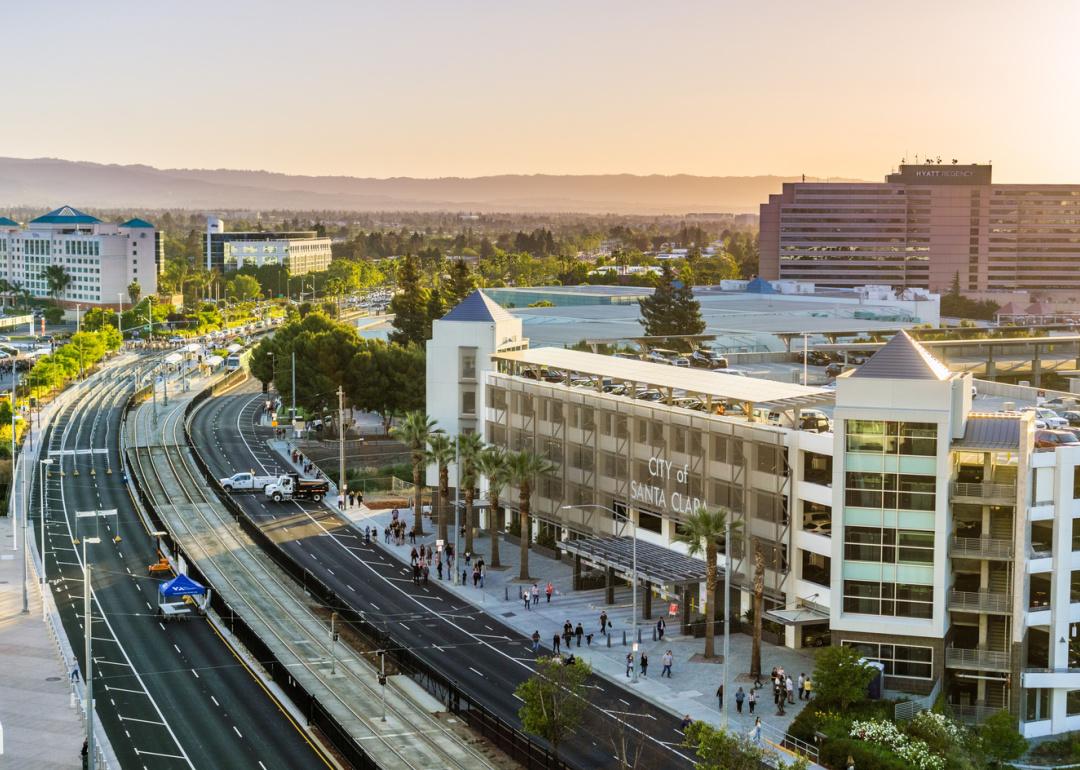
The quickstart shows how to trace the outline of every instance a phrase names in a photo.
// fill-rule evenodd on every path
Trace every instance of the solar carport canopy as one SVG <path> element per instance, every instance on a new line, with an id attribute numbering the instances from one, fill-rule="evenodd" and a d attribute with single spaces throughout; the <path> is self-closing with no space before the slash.
<path id="1" fill-rule="evenodd" d="M 659 585 L 682 585 L 704 581 L 706 568 L 705 561 L 692 558 L 667 548 L 639 539 L 637 543 L 637 573 L 640 580 Z M 634 565 L 633 552 L 633 539 L 629 537 L 602 536 L 568 540 L 558 543 L 560 550 L 577 555 L 593 563 L 627 573 L 632 573 Z"/>
<path id="2" fill-rule="evenodd" d="M 722 370 L 695 369 L 552 347 L 543 347 L 495 354 L 493 358 L 511 365 L 557 369 L 565 373 L 573 372 L 590 377 L 607 378 L 620 382 L 632 382 L 660 389 L 680 390 L 721 400 L 758 404 L 783 409 L 805 408 L 834 402 L 835 396 L 831 390 L 769 380 L 725 374 Z"/>

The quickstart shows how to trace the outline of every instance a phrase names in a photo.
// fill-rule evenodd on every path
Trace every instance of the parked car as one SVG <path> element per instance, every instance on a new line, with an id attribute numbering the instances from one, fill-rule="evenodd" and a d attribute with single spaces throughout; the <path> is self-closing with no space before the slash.
<path id="1" fill-rule="evenodd" d="M 672 359 L 670 363 L 674 366 L 682 368 L 690 368 L 690 362 L 689 358 L 680 356 Z"/>
<path id="2" fill-rule="evenodd" d="M 664 398 L 663 394 L 658 390 L 654 389 L 641 390 L 634 395 L 634 399 L 648 401 L 659 401 Z"/>
<path id="3" fill-rule="evenodd" d="M 1069 423 L 1068 420 L 1060 416 L 1052 410 L 1044 407 L 1025 407 L 1020 411 L 1025 412 L 1032 412 L 1038 420 L 1042 420 L 1049 429 L 1062 429 L 1068 427 Z"/>
<path id="4" fill-rule="evenodd" d="M 1070 426 L 1080 426 L 1080 411 L 1072 410 L 1061 412 L 1061 416 L 1067 421 Z"/>
<path id="5" fill-rule="evenodd" d="M 672 350 L 655 348 L 646 353 L 645 360 L 655 363 L 669 364 L 675 359 L 679 357 L 679 352 Z"/>
<path id="6" fill-rule="evenodd" d="M 1062 446 L 1069 446 L 1080 445 L 1080 439 L 1070 431 L 1060 430 L 1043 429 L 1035 431 L 1034 445 L 1036 449 L 1055 449 Z"/>
<path id="7" fill-rule="evenodd" d="M 1074 397 L 1064 396 L 1054 398 L 1043 402 L 1042 406 L 1057 410 L 1062 409 L 1075 410 L 1080 407 L 1080 399 Z"/>
<path id="8" fill-rule="evenodd" d="M 838 362 L 834 362 L 827 365 L 825 372 L 827 377 L 834 378 L 843 372 L 845 368 L 844 364 Z"/>
<path id="9" fill-rule="evenodd" d="M 812 350 L 808 350 L 806 356 L 806 361 L 808 365 L 819 366 L 827 366 L 831 363 L 833 363 L 833 358 L 829 354 L 822 351 Z"/>
<path id="10" fill-rule="evenodd" d="M 727 368 L 728 362 L 725 357 L 710 350 L 706 349 L 698 349 L 693 352 L 689 358 L 690 365 L 699 368 L 714 369 Z"/>

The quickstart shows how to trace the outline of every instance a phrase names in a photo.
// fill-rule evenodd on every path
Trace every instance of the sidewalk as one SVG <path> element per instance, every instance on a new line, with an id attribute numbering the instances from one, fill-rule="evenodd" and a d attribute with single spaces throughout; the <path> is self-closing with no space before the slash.
<path id="1" fill-rule="evenodd" d="M 585 634 L 593 634 L 592 646 L 574 641 L 573 653 L 590 663 L 597 674 L 637 691 L 640 696 L 671 712 L 676 719 L 687 713 L 695 720 L 718 725 L 721 719 L 717 690 L 723 677 L 722 663 L 701 660 L 705 640 L 678 634 L 677 621 L 669 618 L 663 641 L 654 640 L 655 624 L 667 605 L 654 596 L 652 620 L 639 619 L 642 651 L 649 657 L 648 675 L 634 685 L 626 675 L 625 658 L 632 642 L 632 592 L 630 586 L 618 585 L 613 606 L 604 603 L 604 589 L 572 591 L 572 562 L 552 559 L 530 550 L 529 571 L 541 590 L 540 604 L 526 611 L 519 597 L 523 584 L 517 581 L 520 564 L 519 546 L 503 539 L 499 548 L 503 569 L 490 569 L 490 541 L 486 533 L 478 533 L 473 546 L 488 566 L 484 589 L 472 587 L 471 566 L 466 585 L 454 585 L 449 571 L 444 571 L 443 586 L 528 637 L 538 630 L 543 650 L 551 651 L 554 634 L 561 634 L 564 622 L 581 623 Z M 805 704 L 796 697 L 795 704 L 787 704 L 785 716 L 777 716 L 770 685 L 756 691 L 759 699 L 753 717 L 745 703 L 740 716 L 731 700 L 729 716 L 732 730 L 748 733 L 759 715 L 769 738 L 779 738 Z M 813 673 L 813 657 L 810 652 L 762 643 L 762 666 L 766 679 L 772 666 L 782 666 L 795 681 L 800 673 Z M 362 505 L 347 510 L 344 514 L 361 533 L 367 526 L 377 527 L 379 545 L 408 565 L 412 545 L 397 546 L 386 543 L 381 533 L 392 519 L 392 510 L 372 510 Z M 732 670 L 729 686 L 732 697 L 740 686 L 748 693 L 750 689 L 751 636 L 735 632 L 730 639 Z M 269 440 L 285 467 L 294 467 L 288 455 L 289 441 Z M 672 677 L 661 679 L 661 657 L 670 648 L 674 658 Z M 599 615 L 605 610 L 612 627 L 607 638 L 599 633 Z M 430 532 L 416 541 L 434 547 L 435 534 Z M 556 591 L 548 604 L 544 589 L 550 579 Z M 401 508 L 398 515 L 411 524 L 412 509 Z M 330 508 L 337 510 L 336 493 L 324 500 Z M 462 560 L 455 560 L 457 579 L 461 579 Z M 717 657 L 722 653 L 722 637 L 716 637 Z M 464 537 L 459 538 L 460 554 L 464 556 Z M 425 528 L 432 529 L 431 520 L 425 517 Z M 638 603 L 644 602 L 639 588 Z M 430 579 L 438 579 L 434 568 Z"/>
<path id="2" fill-rule="evenodd" d="M 85 732 L 79 712 L 71 706 L 68 673 L 61 662 L 57 645 L 42 618 L 41 596 L 37 583 L 37 574 L 32 568 L 28 573 L 29 614 L 22 614 L 22 561 L 24 554 L 20 532 L 13 533 L 14 523 L 10 517 L 1 517 L 0 522 L 0 659 L 4 661 L 0 675 L 0 723 L 3 727 L 3 753 L 0 757 L 0 768 L 18 768 L 22 770 L 49 770 L 80 767 L 80 752 Z M 19 551 L 12 551 L 14 533 L 20 537 Z"/>

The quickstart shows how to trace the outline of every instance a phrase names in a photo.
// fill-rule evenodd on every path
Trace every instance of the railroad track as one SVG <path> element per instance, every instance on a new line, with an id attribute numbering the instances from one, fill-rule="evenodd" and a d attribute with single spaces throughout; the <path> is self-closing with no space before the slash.
<path id="1" fill-rule="evenodd" d="M 169 406 L 161 421 L 162 444 L 157 447 L 135 447 L 133 452 L 140 479 L 150 484 L 151 499 L 172 501 L 179 492 L 194 515 L 218 541 L 217 548 L 207 543 L 207 534 L 198 532 L 186 517 L 173 517 L 173 523 L 182 522 L 188 542 L 196 547 L 191 556 L 196 562 L 212 564 L 242 604 L 338 703 L 405 767 L 417 770 L 435 767 L 491 767 L 490 761 L 440 721 L 422 709 L 406 709 L 388 699 L 386 705 L 387 717 L 410 731 L 404 742 L 399 731 L 393 736 L 385 736 L 378 728 L 382 720 L 359 713 L 339 692 L 331 675 L 323 669 L 329 663 L 328 634 L 320 640 L 295 614 L 297 609 L 318 627 L 327 624 L 300 601 L 288 607 L 278 596 L 292 596 L 295 587 L 279 578 L 272 570 L 250 566 L 238 554 L 253 553 L 254 547 L 240 537 L 234 524 L 209 515 L 206 508 L 221 505 L 192 466 L 183 434 L 185 400 Z M 267 594 L 287 621 L 283 625 L 282 617 L 270 615 L 248 597 L 232 575 L 239 573 L 271 589 Z M 355 670 L 357 664 L 341 661 L 337 666 L 338 674 L 351 680 L 374 702 L 382 697 L 381 689 L 372 683 L 372 672 Z M 134 426 L 137 437 L 140 420 L 149 420 L 150 409 L 140 409 L 134 416 Z M 155 458 L 165 458 L 173 484 L 162 472 Z M 460 747 L 464 756 L 454 754 L 442 747 L 441 742 Z M 311 659 L 312 647 L 327 652 L 327 658 Z"/>

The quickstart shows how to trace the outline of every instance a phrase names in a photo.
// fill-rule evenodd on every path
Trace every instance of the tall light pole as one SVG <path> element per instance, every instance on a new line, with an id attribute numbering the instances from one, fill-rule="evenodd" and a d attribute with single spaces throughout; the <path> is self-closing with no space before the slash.
<path id="1" fill-rule="evenodd" d="M 81 304 L 77 303 L 76 306 L 77 333 L 81 332 Z"/>
<path id="2" fill-rule="evenodd" d="M 457 439 L 454 440 L 455 450 L 455 472 L 456 476 L 455 487 L 455 499 L 454 508 L 455 512 L 454 531 L 454 548 L 455 560 L 460 559 L 459 548 L 459 534 L 460 528 L 458 519 L 460 514 L 460 485 L 461 481 L 460 460 L 460 448 Z M 455 562 L 453 581 L 454 586 L 459 584 L 456 566 L 457 562 Z M 463 560 L 459 563 L 464 563 Z"/>
<path id="3" fill-rule="evenodd" d="M 808 334 L 804 332 L 802 335 L 803 337 L 803 379 L 802 383 L 804 386 L 808 385 Z"/>
<path id="4" fill-rule="evenodd" d="M 722 700 L 721 725 L 725 730 L 728 725 L 728 717 L 730 704 L 729 672 L 730 648 L 730 610 L 729 606 L 730 596 L 731 546 L 731 538 L 732 532 L 730 511 L 725 516 L 725 550 L 724 589 L 723 616 L 724 621 L 723 632 L 723 653 L 722 692 L 729 695 L 729 697 Z"/>
<path id="5" fill-rule="evenodd" d="M 86 547 L 88 543 L 93 544 L 100 543 L 100 537 L 87 537 L 82 539 L 84 576 L 84 632 L 85 654 L 86 702 L 86 734 L 88 765 L 88 770 L 94 770 L 96 763 L 93 725 L 94 721 L 93 690 L 92 626 L 91 591 L 91 568 L 87 560 Z"/>
<path id="6" fill-rule="evenodd" d="M 339 509 L 344 511 L 347 491 L 347 483 L 345 469 L 344 436 L 345 429 L 344 420 L 344 398 L 343 389 L 340 385 L 337 391 L 339 403 L 338 430 L 339 436 Z"/>
<path id="7" fill-rule="evenodd" d="M 118 324 L 118 329 L 121 336 L 121 347 L 122 345 L 122 324 L 123 302 L 123 292 L 118 292 L 119 304 L 119 308 L 117 316 Z"/>
<path id="8" fill-rule="evenodd" d="M 629 514 L 629 508 L 627 513 L 621 513 L 609 507 L 597 504 L 590 504 L 586 505 L 567 505 L 561 506 L 561 510 L 579 509 L 586 509 L 593 508 L 607 511 L 617 518 L 622 518 L 632 526 L 632 632 L 632 683 L 638 683 L 637 663 L 639 650 L 637 635 L 638 614 L 637 609 L 637 587 L 638 581 L 637 558 L 637 539 L 636 522 Z"/>
<path id="9" fill-rule="evenodd" d="M 292 403 L 291 410 L 291 416 L 294 422 L 295 420 L 297 411 L 296 410 L 296 358 L 295 351 L 291 351 L 291 365 L 292 369 L 291 376 L 291 384 L 292 388 L 291 399 Z"/>
<path id="10" fill-rule="evenodd" d="M 39 477 L 39 493 L 41 544 L 41 567 L 40 582 L 42 590 L 42 596 L 43 618 L 47 612 L 47 604 L 44 600 L 44 593 L 46 585 L 46 525 L 47 509 L 45 496 L 46 492 L 46 485 L 45 480 L 50 468 L 54 461 L 50 458 L 39 460 L 41 467 Z"/>

